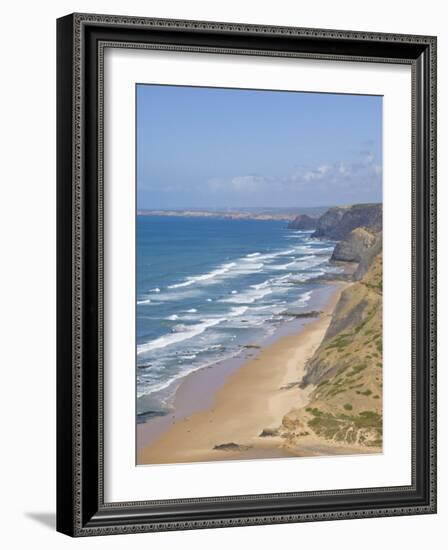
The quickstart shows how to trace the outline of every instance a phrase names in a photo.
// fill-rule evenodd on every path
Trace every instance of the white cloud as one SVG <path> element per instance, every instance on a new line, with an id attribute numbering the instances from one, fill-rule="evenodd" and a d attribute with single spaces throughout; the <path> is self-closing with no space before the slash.
<path id="1" fill-rule="evenodd" d="M 342 161 L 331 163 L 321 164 L 315 167 L 301 166 L 289 175 L 276 177 L 253 174 L 238 175 L 227 179 L 213 178 L 207 182 L 209 190 L 216 195 L 229 198 L 238 196 L 251 197 L 256 193 L 258 197 L 271 198 L 275 201 L 290 195 L 296 201 L 303 197 L 313 197 L 312 201 L 316 204 L 334 203 L 340 194 L 343 195 L 343 200 L 361 201 L 370 197 L 381 197 L 381 165 L 376 161 L 372 151 L 360 151 L 358 159 L 349 163 Z"/>
<path id="2" fill-rule="evenodd" d="M 310 181 L 323 179 L 332 169 L 332 166 L 328 165 L 320 165 L 322 166 L 318 166 L 315 170 L 312 170 L 307 172 L 303 175 L 303 179 L 306 181 Z"/>

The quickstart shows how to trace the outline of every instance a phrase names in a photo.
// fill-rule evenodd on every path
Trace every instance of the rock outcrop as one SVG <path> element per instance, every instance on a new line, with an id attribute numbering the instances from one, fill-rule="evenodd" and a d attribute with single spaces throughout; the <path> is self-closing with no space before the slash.
<path id="1" fill-rule="evenodd" d="M 373 246 L 376 240 L 375 234 L 363 228 L 357 228 L 350 232 L 347 238 L 337 243 L 335 247 L 330 261 L 360 262 L 366 251 Z"/>
<path id="2" fill-rule="evenodd" d="M 354 262 L 359 263 L 353 276 L 354 280 L 358 280 L 363 277 L 371 265 L 374 259 L 382 251 L 382 232 L 376 233 L 363 227 L 359 227 L 350 232 L 347 238 L 337 243 L 335 247 L 330 261 L 334 263 L 343 262 Z"/>
<path id="3" fill-rule="evenodd" d="M 288 225 L 288 229 L 301 230 L 316 230 L 318 218 L 312 217 L 305 214 L 300 214 L 292 221 Z"/>
<path id="4" fill-rule="evenodd" d="M 382 253 L 382 232 L 380 232 L 375 235 L 375 240 L 372 246 L 365 249 L 365 250 L 360 256 L 360 260 L 357 269 L 354 274 L 353 277 L 354 280 L 361 280 L 365 276 L 377 257 Z"/>
<path id="5" fill-rule="evenodd" d="M 347 238 L 352 230 L 362 227 L 378 233 L 382 228 L 382 204 L 372 204 L 359 204 L 343 207 L 335 207 L 331 208 L 318 219 L 315 232 L 312 237 L 321 238 L 326 238 L 336 240 L 342 240 Z"/>

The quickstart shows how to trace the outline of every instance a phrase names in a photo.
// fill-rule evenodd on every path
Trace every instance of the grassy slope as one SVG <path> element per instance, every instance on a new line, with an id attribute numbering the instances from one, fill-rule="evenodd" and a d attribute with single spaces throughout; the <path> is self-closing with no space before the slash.
<path id="1" fill-rule="evenodd" d="M 297 446 L 311 436 L 333 441 L 337 443 L 381 448 L 382 444 L 382 255 L 378 254 L 370 268 L 361 280 L 353 284 L 343 292 L 334 313 L 333 320 L 321 345 L 307 366 L 307 371 L 303 382 L 315 385 L 306 408 L 291 411 L 283 420 L 283 435 L 290 446 Z"/>

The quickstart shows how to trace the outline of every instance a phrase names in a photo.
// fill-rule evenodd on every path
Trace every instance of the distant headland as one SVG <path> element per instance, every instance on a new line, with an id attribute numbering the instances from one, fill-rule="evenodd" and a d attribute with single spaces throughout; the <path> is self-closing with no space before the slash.
<path id="1" fill-rule="evenodd" d="M 306 215 L 316 219 L 320 217 L 328 209 L 327 205 L 320 207 L 307 207 L 273 208 L 265 207 L 255 208 L 231 208 L 218 210 L 210 209 L 197 209 L 193 208 L 189 209 L 137 209 L 137 216 L 155 216 L 201 218 L 243 219 L 249 219 L 263 221 L 270 221 L 274 220 L 291 222 L 301 215 Z"/>

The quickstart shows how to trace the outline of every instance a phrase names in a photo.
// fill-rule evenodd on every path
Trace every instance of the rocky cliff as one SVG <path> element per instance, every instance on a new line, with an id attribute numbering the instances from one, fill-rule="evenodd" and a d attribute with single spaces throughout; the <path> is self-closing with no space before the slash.
<path id="1" fill-rule="evenodd" d="M 303 230 L 315 230 L 317 226 L 317 222 L 318 218 L 310 216 L 306 214 L 300 214 L 292 221 L 288 225 L 288 229 Z"/>
<path id="2" fill-rule="evenodd" d="M 328 445 L 348 446 L 373 450 L 382 448 L 382 204 L 358 204 L 356 205 L 330 208 L 317 220 L 313 237 L 339 241 L 335 246 L 330 262 L 347 266 L 345 278 L 352 281 L 341 294 L 323 341 L 306 365 L 304 377 L 300 382 L 301 389 L 312 388 L 307 406 L 292 410 L 284 418 L 279 431 L 288 446 L 297 450 Z"/>
<path id="3" fill-rule="evenodd" d="M 332 320 L 322 343 L 307 365 L 305 375 L 301 383 L 302 387 L 313 386 L 308 405 L 290 412 L 284 417 L 281 432 L 288 446 L 299 449 L 310 441 L 360 447 L 367 447 L 380 450 L 382 446 L 382 254 L 378 253 L 372 258 L 370 266 L 359 281 L 350 284 L 342 293 L 334 312 Z M 342 251 L 351 257 L 356 257 L 357 249 Z M 372 244 L 371 237 L 363 234 L 362 238 Z"/>
<path id="4" fill-rule="evenodd" d="M 346 238 L 336 244 L 330 262 L 334 263 L 349 262 L 358 264 L 353 276 L 353 280 L 358 280 L 363 277 L 371 265 L 375 258 L 382 250 L 382 232 L 374 232 L 363 227 L 359 227 L 350 232 Z"/>
<path id="5" fill-rule="evenodd" d="M 358 204 L 350 206 L 331 208 L 318 219 L 313 237 L 320 238 L 326 238 L 336 240 L 346 239 L 352 230 L 362 227 L 378 233 L 382 228 L 382 204 L 371 203 L 373 204 Z"/>
<path id="6" fill-rule="evenodd" d="M 335 247 L 330 261 L 337 261 L 360 262 L 366 251 L 374 245 L 376 238 L 374 233 L 362 227 L 361 228 L 357 228 L 350 232 L 346 239 L 338 242 Z"/>

